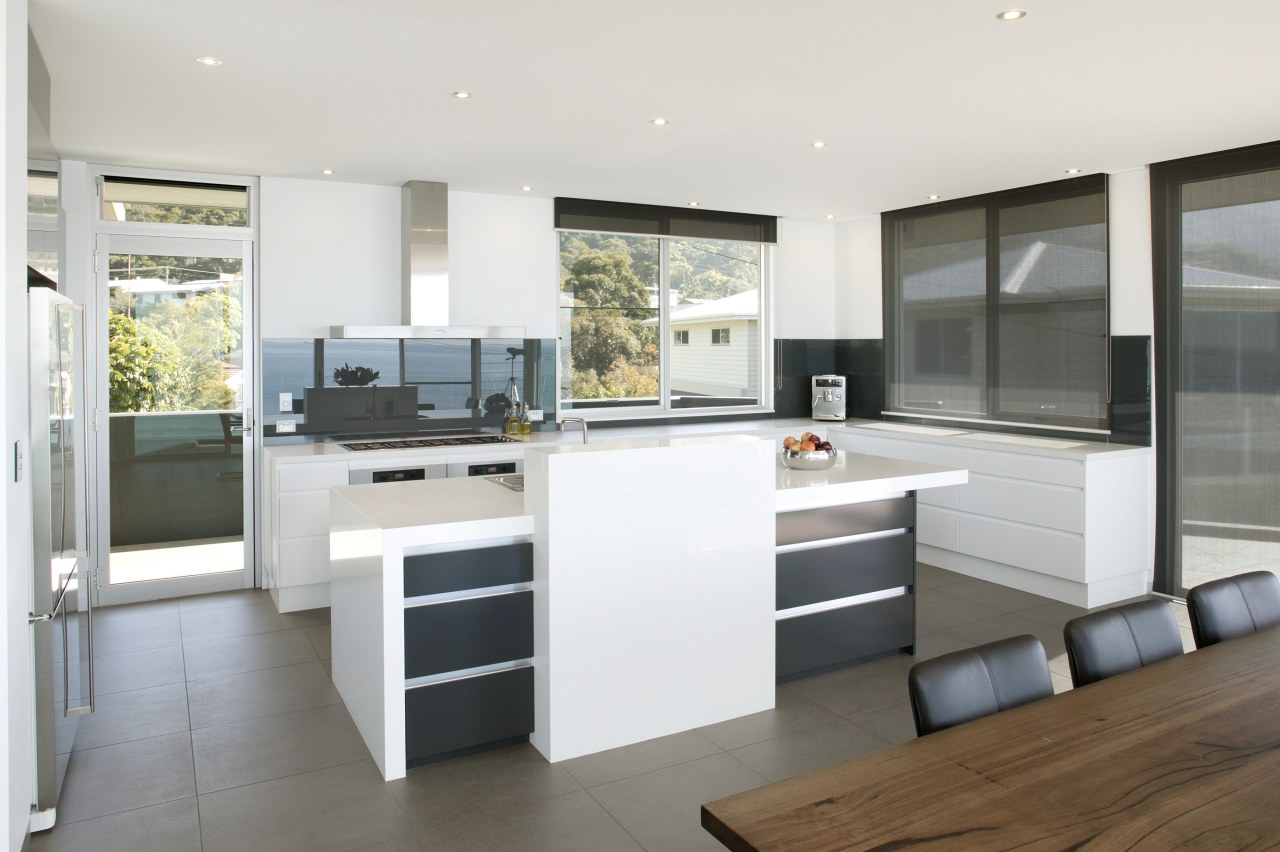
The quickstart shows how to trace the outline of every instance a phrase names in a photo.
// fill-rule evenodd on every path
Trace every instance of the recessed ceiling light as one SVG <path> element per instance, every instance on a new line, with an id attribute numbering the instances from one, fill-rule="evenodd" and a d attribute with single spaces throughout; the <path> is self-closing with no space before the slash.
<path id="1" fill-rule="evenodd" d="M 699 206 L 699 202 L 695 201 L 691 201 L 687 203 L 691 207 L 695 207 Z"/>
<path id="2" fill-rule="evenodd" d="M 472 98 L 471 92 L 460 90 L 452 93 L 454 98 L 463 100 Z"/>
<path id="3" fill-rule="evenodd" d="M 323 169 L 321 173 L 324 175 L 331 175 L 333 174 L 333 170 L 331 169 Z"/>
<path id="4" fill-rule="evenodd" d="M 929 200 L 934 201 L 938 200 L 942 197 L 941 196 L 936 194 L 932 194 L 927 197 L 928 199 Z"/>
<path id="5" fill-rule="evenodd" d="M 1081 170 L 1078 168 L 1070 168 L 1066 170 L 1066 174 L 1073 175 L 1079 174 Z"/>
<path id="6" fill-rule="evenodd" d="M 812 143 L 812 147 L 816 149 L 820 149 L 825 148 L 826 142 L 819 140 Z"/>
<path id="7" fill-rule="evenodd" d="M 651 120 L 651 124 L 658 126 L 665 126 L 668 124 L 668 120 L 662 117 L 658 117 Z"/>
<path id="8" fill-rule="evenodd" d="M 996 16 L 998 20 L 1005 21 L 1014 21 L 1025 17 L 1027 13 L 1023 10 L 1017 9 L 1008 9 L 998 13 Z"/>
<path id="9" fill-rule="evenodd" d="M 827 214 L 825 219 L 831 220 L 835 218 L 834 214 Z"/>
<path id="10" fill-rule="evenodd" d="M 522 191 L 527 192 L 528 192 L 532 190 L 532 186 L 528 185 L 525 185 L 521 187 Z"/>
<path id="11" fill-rule="evenodd" d="M 196 57 L 194 61 L 207 67 L 214 67 L 223 64 L 222 60 L 215 56 L 207 55 L 209 56 L 204 56 Z"/>

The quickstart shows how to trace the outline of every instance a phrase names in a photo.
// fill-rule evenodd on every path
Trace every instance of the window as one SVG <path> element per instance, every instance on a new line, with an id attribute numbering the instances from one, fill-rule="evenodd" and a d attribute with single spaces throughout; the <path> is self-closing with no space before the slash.
<path id="1" fill-rule="evenodd" d="M 562 409 L 614 409 L 627 416 L 696 407 L 759 409 L 764 403 L 760 377 L 763 356 L 762 307 L 768 282 L 769 242 L 775 239 L 776 221 L 768 217 L 564 199 L 557 199 L 556 220 L 560 233 L 561 275 L 561 341 L 560 392 Z"/>
<path id="2" fill-rule="evenodd" d="M 1101 175 L 886 213 L 883 217 L 886 301 L 886 344 L 889 411 L 916 416 L 1101 430 L 1108 427 L 1108 356 L 1106 183 Z"/>
<path id="3" fill-rule="evenodd" d="M 1206 581 L 1261 568 L 1274 571 L 1280 551 L 1280 441 L 1280 249 L 1275 237 L 1280 223 L 1280 145 L 1271 144 L 1151 165 L 1156 365 L 1157 483 L 1156 590 L 1175 595 Z"/>
<path id="4" fill-rule="evenodd" d="M 27 264 L 55 282 L 59 280 L 58 223 L 59 179 L 57 173 L 31 170 L 28 174 L 28 237 Z"/>
<path id="5" fill-rule="evenodd" d="M 139 222 L 234 227 L 249 226 L 248 207 L 248 191 L 247 187 L 108 177 L 103 177 L 101 191 L 101 220 L 113 222 Z"/>

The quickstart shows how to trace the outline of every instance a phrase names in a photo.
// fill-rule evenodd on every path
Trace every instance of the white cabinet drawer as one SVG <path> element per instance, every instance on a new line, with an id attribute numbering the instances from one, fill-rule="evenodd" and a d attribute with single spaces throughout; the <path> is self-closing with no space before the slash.
<path id="1" fill-rule="evenodd" d="M 961 514 L 959 530 L 959 552 L 984 559 L 1078 582 L 1084 581 L 1084 536 L 978 516 Z"/>
<path id="2" fill-rule="evenodd" d="M 312 490 L 344 485 L 348 485 L 348 466 L 345 462 L 311 462 L 277 466 L 278 476 L 278 488 L 280 492 Z"/>
<path id="3" fill-rule="evenodd" d="M 917 491 L 917 499 L 919 504 L 937 506 L 952 509 L 960 509 L 960 496 L 965 486 L 956 485 L 950 486 L 922 489 Z"/>
<path id="4" fill-rule="evenodd" d="M 279 564 L 278 571 L 279 583 L 283 586 L 301 585 L 330 581 L 329 557 L 329 535 L 323 535 L 283 540 L 279 543 Z"/>
<path id="5" fill-rule="evenodd" d="M 329 509 L 330 493 L 326 490 L 279 494 L 278 498 L 279 520 L 278 535 L 281 539 L 317 535 L 327 535 L 329 530 Z"/>
<path id="6" fill-rule="evenodd" d="M 960 448 L 921 442 L 914 442 L 870 436 L 861 439 L 863 453 L 950 467 L 960 467 Z"/>
<path id="7" fill-rule="evenodd" d="M 949 509 L 917 504 L 916 537 L 919 544 L 929 545 L 942 549 L 955 551 L 959 549 L 959 513 Z"/>
<path id="8" fill-rule="evenodd" d="M 968 484 L 960 490 L 960 509 L 965 512 L 1075 533 L 1084 534 L 1085 503 L 1083 490 L 1071 487 L 995 477 L 971 472 Z"/>
<path id="9" fill-rule="evenodd" d="M 971 449 L 962 449 L 959 453 L 958 464 L 974 473 L 984 473 L 992 475 L 1082 488 L 1085 482 L 1084 463 L 1080 461 L 1008 452 Z"/>

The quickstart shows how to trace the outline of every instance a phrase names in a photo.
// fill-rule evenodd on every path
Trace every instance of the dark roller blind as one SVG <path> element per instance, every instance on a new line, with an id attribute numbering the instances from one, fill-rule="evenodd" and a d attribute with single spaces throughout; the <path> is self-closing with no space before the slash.
<path id="1" fill-rule="evenodd" d="M 752 242 L 775 244 L 777 240 L 777 217 L 741 213 L 559 197 L 554 200 L 555 228 L 562 230 L 571 230 L 655 235 Z"/>

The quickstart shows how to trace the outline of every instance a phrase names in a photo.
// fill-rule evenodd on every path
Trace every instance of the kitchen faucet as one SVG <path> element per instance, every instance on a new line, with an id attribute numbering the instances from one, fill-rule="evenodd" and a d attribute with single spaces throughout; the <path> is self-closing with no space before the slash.
<path id="1" fill-rule="evenodd" d="M 566 424 L 573 422 L 581 425 L 583 443 L 585 446 L 588 442 L 588 425 L 585 419 L 577 417 L 566 417 L 560 419 L 559 426 L 559 431 L 564 432 Z"/>

